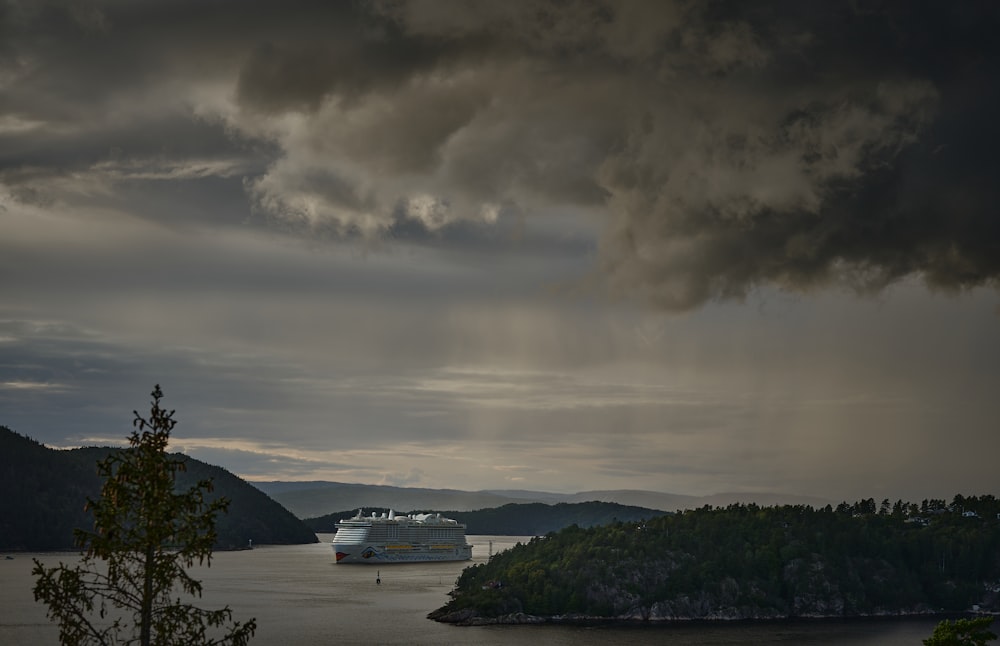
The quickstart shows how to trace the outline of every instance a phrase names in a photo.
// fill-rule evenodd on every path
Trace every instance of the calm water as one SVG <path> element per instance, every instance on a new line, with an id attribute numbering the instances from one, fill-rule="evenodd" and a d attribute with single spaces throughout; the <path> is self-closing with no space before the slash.
<path id="1" fill-rule="evenodd" d="M 252 644 L 302 646 L 341 644 L 467 644 L 502 645 L 547 644 L 575 646 L 658 643 L 692 646 L 747 644 L 886 646 L 917 645 L 933 631 L 934 619 L 841 622 L 623 627 L 514 626 L 460 627 L 439 624 L 426 619 L 426 614 L 442 605 L 465 563 L 401 564 L 379 568 L 382 584 L 375 585 L 376 568 L 364 565 L 335 565 L 329 542 L 333 535 L 319 534 L 322 542 L 315 545 L 258 547 L 251 551 L 216 553 L 211 567 L 192 571 L 204 583 L 205 593 L 199 605 L 213 608 L 229 604 L 236 619 L 257 618 L 258 630 Z M 57 645 L 59 631 L 45 619 L 45 607 L 33 601 L 30 554 L 13 554 L 14 560 L 0 560 L 0 645 Z M 519 539 L 508 537 L 471 536 L 475 563 L 487 560 L 490 539 L 495 552 L 511 546 Z M 75 560 L 75 554 L 37 554 L 47 566 Z"/>

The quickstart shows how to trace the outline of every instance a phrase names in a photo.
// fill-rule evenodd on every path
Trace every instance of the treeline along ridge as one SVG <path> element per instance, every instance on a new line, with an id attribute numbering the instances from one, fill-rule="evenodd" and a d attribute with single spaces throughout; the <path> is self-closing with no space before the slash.
<path id="1" fill-rule="evenodd" d="M 966 611 L 974 607 L 1000 612 L 1000 501 L 991 495 L 912 503 L 867 500 L 817 509 L 807 506 L 762 507 L 737 503 L 724 508 L 704 508 L 632 522 L 585 528 L 573 526 L 532 539 L 463 571 L 447 605 L 431 615 L 435 619 L 460 623 L 507 621 L 516 616 L 636 619 L 640 620 L 817 617 L 845 617 Z"/>

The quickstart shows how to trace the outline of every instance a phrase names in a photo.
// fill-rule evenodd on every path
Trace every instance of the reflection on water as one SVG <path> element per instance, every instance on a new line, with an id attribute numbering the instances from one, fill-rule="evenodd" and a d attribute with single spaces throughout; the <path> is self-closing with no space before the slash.
<path id="1" fill-rule="evenodd" d="M 304 646 L 334 644 L 479 644 L 514 645 L 542 643 L 571 646 L 659 643 L 693 646 L 745 644 L 810 644 L 867 646 L 917 645 L 932 632 L 934 620 L 713 624 L 686 624 L 666 626 L 516 626 L 460 627 L 439 624 L 426 619 L 427 613 L 443 605 L 457 578 L 469 562 L 396 564 L 379 566 L 335 564 L 330 542 L 332 535 L 320 534 L 321 544 L 293 546 L 261 546 L 249 551 L 215 553 L 211 568 L 197 568 L 191 573 L 205 584 L 201 607 L 214 608 L 229 604 L 237 621 L 257 617 L 258 632 L 251 644 Z M 32 601 L 31 554 L 14 554 L 14 560 L 0 560 L 0 644 L 58 644 L 58 631 L 45 617 L 45 607 Z M 485 562 L 491 545 L 494 553 L 527 538 L 496 536 L 470 536 L 474 563 Z M 47 565 L 75 560 L 75 554 L 35 554 Z M 380 574 L 381 584 L 376 584 L 376 573 Z"/>

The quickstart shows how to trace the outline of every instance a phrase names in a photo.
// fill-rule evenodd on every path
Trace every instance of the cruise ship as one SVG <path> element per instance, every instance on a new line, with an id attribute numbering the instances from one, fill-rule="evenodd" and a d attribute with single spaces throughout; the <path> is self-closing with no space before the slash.
<path id="1" fill-rule="evenodd" d="M 397 562 L 456 561 L 471 559 L 472 546 L 467 543 L 465 536 L 466 526 L 452 519 L 442 517 L 440 513 L 430 514 L 397 515 L 393 510 L 381 513 L 373 512 L 366 517 L 360 509 L 353 518 L 343 519 L 335 525 L 337 530 L 332 543 L 337 563 L 371 563 L 380 564 Z"/>

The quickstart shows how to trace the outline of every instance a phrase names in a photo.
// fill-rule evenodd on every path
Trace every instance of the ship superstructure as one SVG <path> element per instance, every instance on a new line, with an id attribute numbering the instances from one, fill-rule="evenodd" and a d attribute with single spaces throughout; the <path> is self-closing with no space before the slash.
<path id="1" fill-rule="evenodd" d="M 336 525 L 337 531 L 332 542 L 337 563 L 377 563 L 470 560 L 472 547 L 467 542 L 465 536 L 466 526 L 452 519 L 442 517 L 440 513 L 421 513 L 410 515 L 398 515 L 392 510 L 380 513 L 372 512 L 367 517 L 360 508 L 354 517 L 339 521 Z"/>

